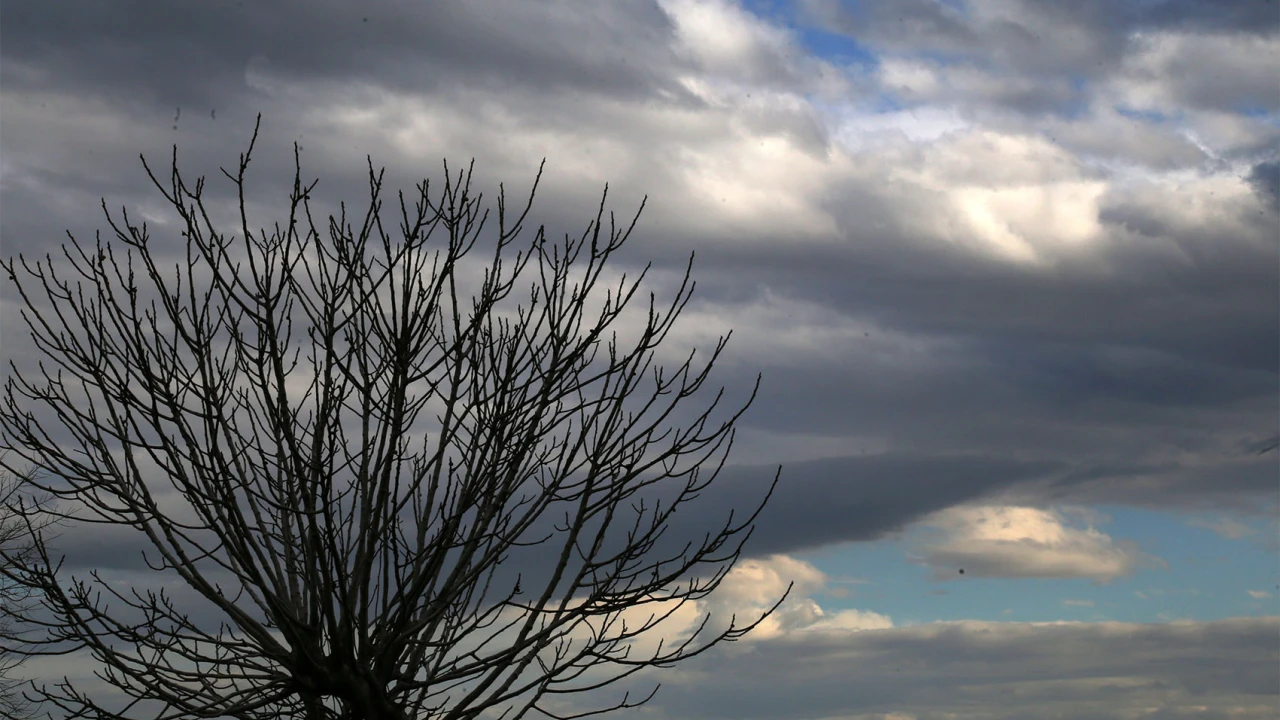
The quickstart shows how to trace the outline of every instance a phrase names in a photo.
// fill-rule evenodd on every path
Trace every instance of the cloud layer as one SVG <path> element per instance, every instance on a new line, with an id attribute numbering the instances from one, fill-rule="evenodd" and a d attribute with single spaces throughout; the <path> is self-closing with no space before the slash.
<path id="1" fill-rule="evenodd" d="M 1157 625 L 954 623 L 902 626 L 892 613 L 823 609 L 833 581 L 791 554 L 927 528 L 915 556 L 938 577 L 1117 580 L 1165 560 L 1065 508 L 1101 504 L 1205 514 L 1222 537 L 1251 537 L 1251 521 L 1276 514 L 1280 327 L 1280 89 L 1271 77 L 1280 55 L 1280 14 L 1265 0 L 1170 0 L 1130 3 L 1029 0 L 749 3 L 708 0 L 541 3 L 489 0 L 208 4 L 178 10 L 132 1 L 5 3 L 0 24 L 0 253 L 43 255 L 72 233 L 85 240 L 104 225 L 98 199 L 148 219 L 158 246 L 182 242 L 137 163 L 137 152 L 162 161 L 176 142 L 184 169 L 209 176 L 208 196 L 225 211 L 233 199 L 217 171 L 243 150 L 257 113 L 264 115 L 250 211 L 260 225 L 277 221 L 290 185 L 293 142 L 301 145 L 304 173 L 319 177 L 317 208 L 363 200 L 366 154 L 398 188 L 477 159 L 478 186 L 524 191 L 544 157 L 548 164 L 534 216 L 553 235 L 579 232 L 608 181 L 611 207 L 628 217 L 647 193 L 650 201 L 617 272 L 654 262 L 650 289 L 663 297 L 694 251 L 697 294 L 670 340 L 670 358 L 735 331 L 715 379 L 743 398 L 760 371 L 764 385 L 740 430 L 733 464 L 696 510 L 678 516 L 672 536 L 697 537 L 732 508 L 754 507 L 781 463 L 783 478 L 752 539 L 749 557 L 705 610 L 758 610 L 794 580 L 797 592 L 753 641 L 677 675 L 642 718 L 1009 718 L 1059 714 L 1084 718 L 1269 716 L 1275 708 L 1276 619 Z M 138 537 L 69 527 L 62 538 L 70 568 L 102 570 L 141 584 Z M 0 288 L 3 358 L 29 369 L 36 360 L 21 336 L 14 290 Z M 1249 592 L 1261 608 L 1270 584 Z"/>
<path id="2" fill-rule="evenodd" d="M 878 630 L 803 632 L 754 644 L 750 652 L 709 658 L 665 684 L 644 718 L 703 720 L 719 718 L 810 720 L 833 718 L 867 720 L 1005 719 L 1058 716 L 1104 720 L 1139 718 L 1270 718 L 1280 686 L 1273 670 L 1280 655 L 1275 640 L 1280 624 L 1275 617 L 1214 622 L 1143 625 L 1116 623 L 1021 624 L 967 621 Z"/>

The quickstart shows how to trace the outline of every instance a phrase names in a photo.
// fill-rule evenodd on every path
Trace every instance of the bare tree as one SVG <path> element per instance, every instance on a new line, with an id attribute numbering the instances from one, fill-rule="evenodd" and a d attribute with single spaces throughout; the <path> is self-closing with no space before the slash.
<path id="1" fill-rule="evenodd" d="M 605 222 L 605 198 L 581 237 L 550 241 L 541 226 L 517 247 L 538 183 L 515 213 L 499 189 L 495 232 L 484 233 L 489 214 L 471 188 L 471 171 L 450 175 L 435 195 L 426 180 L 395 205 L 396 228 L 384 224 L 383 174 L 368 163 L 369 204 L 353 216 L 342 208 L 318 227 L 297 150 L 287 217 L 269 232 L 250 226 L 245 180 L 257 128 L 235 171 L 222 170 L 239 194 L 233 230 L 221 230 L 201 177 L 192 185 L 179 173 L 176 147 L 167 179 L 145 170 L 174 213 L 186 250 L 152 239 L 147 227 L 104 209 L 114 239 L 86 244 L 72 237 L 59 260 L 9 259 L 3 266 L 21 294 L 29 336 L 46 362 L 37 375 L 12 368 L 0 421 L 11 458 L 41 471 L 33 486 L 53 496 L 67 517 L 132 529 L 146 540 L 148 564 L 184 597 L 162 589 L 125 591 L 98 576 L 68 577 L 47 542 L 37 542 L 34 561 L 11 556 L 6 578 L 40 593 L 48 618 L 26 639 L 40 652 L 88 651 L 101 665 L 99 674 L 136 703 L 112 709 L 67 681 L 41 688 L 42 697 L 73 714 L 112 718 L 145 712 L 157 718 L 451 718 L 558 716 L 557 695 L 601 689 L 646 668 L 668 666 L 750 631 L 763 617 L 700 624 L 660 643 L 649 642 L 661 621 L 713 591 L 733 565 L 767 496 L 745 517 L 723 512 L 699 538 L 666 538 L 671 519 L 716 478 L 745 405 L 721 410 L 723 392 L 702 389 L 727 337 L 696 363 L 694 352 L 666 368 L 654 356 L 694 290 L 687 268 L 670 302 L 633 302 L 647 271 L 613 281 L 603 271 L 635 226 Z M 653 692 L 623 693 L 621 685 L 590 715 L 642 704 Z M 495 242 L 487 263 L 470 254 L 483 237 Z"/>
<path id="2" fill-rule="evenodd" d="M 24 528 L 20 519 L 7 510 L 9 503 L 21 487 L 14 476 L 7 474 L 0 476 L 0 546 L 13 553 L 22 542 Z M 21 657 L 4 640 L 0 639 L 0 717 L 14 717 L 22 709 L 21 696 L 17 688 L 18 683 L 11 675 Z M 0 636 L 10 635 L 13 624 L 12 616 L 24 599 L 21 586 L 0 580 Z"/>
<path id="3" fill-rule="evenodd" d="M 24 658 L 18 646 L 14 643 L 19 633 L 18 626 L 25 616 L 31 595 L 30 588 L 8 580 L 0 574 L 0 718 L 22 718 L 32 715 L 33 707 L 22 694 L 21 681 L 12 675 Z M 11 472 L 2 472 L 0 476 L 0 562 L 6 562 L 5 558 L 18 558 L 29 562 L 34 552 L 33 536 L 48 525 L 49 518 L 38 513 L 39 503 L 24 492 L 22 477 Z"/>

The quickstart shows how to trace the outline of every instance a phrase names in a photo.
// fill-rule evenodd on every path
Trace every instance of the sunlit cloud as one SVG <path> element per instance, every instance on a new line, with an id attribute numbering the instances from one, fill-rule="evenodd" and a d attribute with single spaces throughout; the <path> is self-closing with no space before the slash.
<path id="1" fill-rule="evenodd" d="M 1087 578 L 1104 583 L 1132 573 L 1139 568 L 1162 562 L 1143 553 L 1131 542 L 1117 541 L 1090 525 L 1071 524 L 1064 512 L 1017 506 L 960 506 L 941 511 L 922 521 L 923 525 L 941 533 L 916 549 L 917 560 L 931 568 L 936 579 L 954 579 L 958 577 Z"/>

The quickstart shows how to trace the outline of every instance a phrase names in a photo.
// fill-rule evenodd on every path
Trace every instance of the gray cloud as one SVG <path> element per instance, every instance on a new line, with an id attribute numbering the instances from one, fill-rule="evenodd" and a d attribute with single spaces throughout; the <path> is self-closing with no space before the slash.
<path id="1" fill-rule="evenodd" d="M 1268 202 L 1274 211 L 1280 212 L 1280 161 L 1274 160 L 1268 160 L 1257 164 L 1253 166 L 1247 178 L 1248 182 L 1254 190 L 1264 201 Z"/>
<path id="2" fill-rule="evenodd" d="M 1266 72 L 1280 52 L 1276 33 L 1280 17 L 1268 0 L 1246 0 L 1221 4 L 1203 1 L 1139 3 L 1082 2 L 1060 3 L 1044 0 L 939 2 L 857 3 L 834 0 L 806 0 L 800 18 L 824 30 L 848 36 L 871 51 L 886 54 L 880 61 L 882 93 L 907 106 L 941 103 L 957 107 L 967 115 L 988 122 L 1014 122 L 1031 131 L 1043 131 L 1046 123 L 1076 124 L 1081 118 L 1095 119 L 1116 109 L 1136 111 L 1146 134 L 1157 135 L 1186 115 L 1204 142 L 1224 153 L 1246 157 L 1269 150 L 1268 144 L 1220 137 L 1216 113 L 1273 113 L 1280 109 L 1280 90 Z M 1119 157 L 1141 156 L 1149 141 L 1137 141 L 1112 150 Z M 1249 131 L 1274 137 L 1274 128 L 1256 120 Z"/>
<path id="3" fill-rule="evenodd" d="M 1272 671 L 1280 655 L 1280 617 L 1250 617 L 1216 621 L 1155 624 L 1062 622 L 1037 624 L 966 621 L 894 627 L 887 617 L 850 610 L 827 615 L 810 600 L 796 598 L 769 630 L 671 669 L 639 675 L 632 686 L 646 694 L 658 680 L 663 683 L 655 698 L 633 714 L 648 720 L 738 718 L 745 720 L 817 720 L 831 717 L 891 720 L 997 720 L 1058 715 L 1096 720 L 1121 720 L 1141 713 L 1150 717 L 1207 719 L 1228 716 L 1259 720 L 1272 717 L 1280 685 Z M 761 583 L 769 597 L 785 579 L 776 575 L 794 563 L 778 559 L 744 568 L 722 600 L 728 606 L 755 607 Z M 42 676 L 65 676 L 91 685 L 93 663 L 80 652 L 49 662 L 37 657 L 25 670 Z M 567 713 L 598 707 L 623 692 L 620 687 L 559 701 L 554 709 Z M 98 688 L 101 702 L 119 699 L 110 689 Z M 822 581 L 806 575 L 803 583 L 809 591 Z M 696 615 L 680 622 L 697 622 Z"/>
<path id="4" fill-rule="evenodd" d="M 1020 492 L 1027 503 L 1088 499 L 1157 507 L 1226 507 L 1257 511 L 1273 504 L 1275 455 L 1245 457 L 1239 447 L 1276 434 L 1280 259 L 1274 237 L 1272 162 L 1249 156 L 1275 136 L 1261 119 L 1231 109 L 1262 87 L 1244 77 L 1218 83 L 1224 95 L 1204 98 L 1157 73 L 1155 94 L 1215 112 L 1222 140 L 1198 142 L 1176 120 L 1080 113 L 1081 103 L 1109 104 L 1070 77 L 1120 84 L 1135 29 L 1267 40 L 1275 21 L 1257 5 L 1166 2 L 1134 16 L 1114 3 L 1015 4 L 1010 18 L 990 21 L 932 2 L 874 5 L 857 25 L 839 25 L 849 8 L 814 3 L 814 18 L 869 45 L 948 76 L 944 89 L 909 100 L 958 103 L 959 127 L 927 140 L 909 140 L 895 129 L 848 147 L 834 141 L 842 119 L 826 105 L 878 101 L 879 81 L 808 60 L 786 33 L 760 31 L 745 14 L 709 18 L 711 28 L 742 30 L 720 49 L 694 43 L 676 9 L 636 1 L 579 11 L 529 4 L 384 4 L 368 11 L 341 4 L 209 6 L 181 14 L 120 3 L 9 4 L 3 8 L 4 162 L 0 240 L 5 254 L 48 251 L 69 227 L 83 238 L 103 226 L 97 197 L 147 213 L 159 210 L 136 161 L 139 150 L 162 163 L 176 141 L 185 167 L 210 176 L 210 196 L 228 199 L 215 169 L 243 149 L 256 111 L 266 112 L 260 152 L 254 166 L 255 211 L 265 225 L 287 189 L 293 140 L 303 143 L 304 173 L 320 177 L 323 203 L 362 197 L 364 153 L 388 165 L 393 188 L 438 173 L 438 159 L 476 156 L 483 186 L 526 187 L 541 156 L 550 160 L 537 212 L 553 233 L 578 230 L 606 180 L 623 215 L 648 191 L 653 199 L 624 262 L 655 260 L 658 284 L 695 249 L 699 287 L 689 338 L 705 345 L 731 317 L 739 331 L 719 379 L 739 391 L 762 369 L 765 386 L 744 428 L 793 460 L 751 546 L 758 553 L 879 537 L 947 505 Z M 775 458 L 746 447 L 756 467 L 731 469 L 722 498 L 750 506 Z M 1021 262 L 989 241 L 1003 232 L 1030 249 Z M 1107 168 L 1117 157 L 1144 169 L 1136 178 Z M 12 288 L 4 285 L 6 337 L 14 319 Z M 6 341 L 5 358 L 27 358 L 22 345 Z M 159 243 L 178 239 L 157 221 Z M 99 553 L 85 562 L 108 564 L 115 553 Z M 1174 181 L 1161 174 L 1174 169 L 1195 179 Z"/>
<path id="5" fill-rule="evenodd" d="M 1140 16 L 1158 27 L 1173 27 L 1204 31 L 1227 31 L 1263 35 L 1280 29 L 1280 19 L 1273 0 L 1165 0 L 1139 7 Z M 1103 6 L 1115 7 L 1107 3 L 1098 3 Z"/>
<path id="6" fill-rule="evenodd" d="M 933 624 L 856 632 L 798 632 L 774 639 L 752 642 L 743 652 L 721 652 L 672 673 L 643 717 L 653 720 L 718 718 L 812 720 L 821 718 L 1005 719 L 1061 716 L 1102 720 L 1121 720 L 1157 707 L 1161 718 L 1272 717 L 1280 685 L 1273 670 L 1280 655 L 1277 618 L 1243 618 L 1216 622 L 1145 625 L 1118 623 L 1023 624 L 970 622 Z"/>
<path id="7" fill-rule="evenodd" d="M 418 4 L 400 1 L 359 8 L 341 2 L 252 4 L 248 3 L 179 11 L 138 3 L 102 4 L 69 0 L 42 6 L 5 8 L 6 59 L 12 82 L 23 87 L 50 81 L 123 100 L 128 93 L 163 106 L 187 106 L 190 114 L 208 113 L 208 109 L 260 100 L 243 91 L 245 72 L 251 65 L 270 70 L 288 81 L 357 81 L 416 92 L 430 92 L 452 85 L 487 85 L 536 93 L 568 88 L 623 97 L 649 94 L 658 83 L 673 88 L 657 68 L 677 61 L 663 51 L 673 30 L 667 16 L 650 0 L 612 4 L 593 13 L 577 13 L 566 7 L 535 7 L 516 2 Z"/>
<path id="8" fill-rule="evenodd" d="M 1043 478 L 1056 468 L 1048 463 L 1024 462 L 981 456 L 951 456 L 891 453 L 832 458 L 787 464 L 773 497 L 762 513 L 748 548 L 754 554 L 779 553 L 849 541 L 873 540 L 898 530 L 933 511 L 989 495 L 1008 485 Z M 768 467 L 735 467 L 724 470 L 724 482 L 706 495 L 707 506 L 751 507 L 751 500 L 761 496 L 773 474 Z M 694 516 L 691 521 L 705 523 L 705 516 Z"/>
<path id="9" fill-rule="evenodd" d="M 363 200 L 366 152 L 398 188 L 477 156 L 478 186 L 526 189 L 542 156 L 550 161 L 535 213 L 553 234 L 580 231 L 607 180 L 619 215 L 629 215 L 645 192 L 652 198 L 619 268 L 655 261 L 653 289 L 661 295 L 692 250 L 699 289 L 676 343 L 707 345 L 729 326 L 737 331 L 716 379 L 740 394 L 762 370 L 765 384 L 742 428 L 740 461 L 696 504 L 677 516 L 670 542 L 699 538 L 732 508 L 753 508 L 781 462 L 783 477 L 747 548 L 755 556 L 886 537 L 958 504 L 1050 508 L 1060 503 L 1099 503 L 1252 517 L 1277 511 L 1275 444 L 1280 337 L 1276 85 L 1266 72 L 1280 17 L 1266 0 L 1172 0 L 1150 3 L 1078 2 L 947 3 L 927 0 L 887 3 L 809 2 L 803 21 L 847 36 L 880 58 L 869 66 L 839 67 L 807 55 L 797 34 L 715 3 L 698 19 L 679 3 L 388 2 L 367 7 L 330 2 L 241 3 L 172 8 L 132 2 L 6 3 L 0 9 L 0 125 L 0 253 L 52 252 L 68 228 L 84 239 L 103 226 L 98 197 L 148 218 L 158 243 L 178 245 L 136 160 L 140 151 L 162 166 L 176 141 L 184 169 L 208 175 L 215 203 L 231 199 L 216 170 L 243 149 L 257 112 L 265 113 L 251 208 L 262 225 L 276 219 L 291 178 L 292 142 L 302 143 L 304 174 L 321 179 L 316 206 Z M 841 634 L 829 628 L 746 643 L 670 675 L 644 718 L 1017 718 L 1050 715 L 1116 720 L 1159 706 L 1152 718 L 1273 717 L 1278 620 L 1263 618 L 1204 623 L 1031 625 L 960 623 Z M 964 561 L 975 575 L 1119 577 L 1145 560 L 1124 542 L 1078 542 L 1062 552 L 998 556 L 972 544 L 925 553 L 938 568 Z M 161 581 L 142 570 L 138 536 L 76 525 L 58 539 L 71 567 L 141 588 Z M 3 360 L 34 360 L 18 335 L 13 287 L 3 283 Z M 50 676 L 89 667 L 82 659 L 30 668 Z M 505 571 L 544 563 L 535 548 Z M 865 115 L 903 122 L 866 130 Z"/>

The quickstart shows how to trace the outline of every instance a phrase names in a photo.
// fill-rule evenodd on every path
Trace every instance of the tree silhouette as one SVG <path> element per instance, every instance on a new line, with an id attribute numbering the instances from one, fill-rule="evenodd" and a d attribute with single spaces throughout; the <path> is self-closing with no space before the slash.
<path id="1" fill-rule="evenodd" d="M 0 717 L 9 718 L 28 717 L 33 709 L 21 693 L 20 681 L 11 675 L 24 658 L 18 648 L 11 644 L 16 623 L 24 616 L 30 596 L 30 589 L 0 577 Z M 6 471 L 0 474 L 0 553 L 5 557 L 17 557 L 28 561 L 33 550 L 32 540 L 35 529 L 47 525 L 47 517 L 42 519 L 35 511 L 35 501 L 23 493 L 22 477 Z M 28 517 L 34 520 L 33 525 L 25 521 Z"/>
<path id="2" fill-rule="evenodd" d="M 517 214 L 499 189 L 494 233 L 467 171 L 446 177 L 438 194 L 424 181 L 395 205 L 397 228 L 384 224 L 383 174 L 368 163 L 369 204 L 351 216 L 345 206 L 318 227 L 296 145 L 287 217 L 268 232 L 250 224 L 245 178 L 258 127 L 235 171 L 222 170 L 238 192 L 232 231 L 220 230 L 221 209 L 178 171 L 177 147 L 166 180 L 142 165 L 174 214 L 185 245 L 153 240 L 147 228 L 102 207 L 114 239 L 84 244 L 71 235 L 58 260 L 8 259 L 3 266 L 21 294 L 28 334 L 45 362 L 37 373 L 10 372 L 0 423 L 11 458 L 40 470 L 30 484 L 56 498 L 60 517 L 127 528 L 145 543 L 147 563 L 168 589 L 123 589 L 96 573 L 71 578 L 47 540 L 38 535 L 33 558 L 5 555 L 7 580 L 39 593 L 44 615 L 22 637 L 39 653 L 89 652 L 100 664 L 99 675 L 133 700 L 110 707 L 67 680 L 35 688 L 41 699 L 84 717 L 395 718 L 561 717 L 558 695 L 598 690 L 646 668 L 665 667 L 746 633 L 763 619 L 708 621 L 654 643 L 659 624 L 714 590 L 736 560 L 764 501 L 744 518 L 725 511 L 700 538 L 668 538 L 669 521 L 717 477 L 746 404 L 721 410 L 723 393 L 702 389 L 728 337 L 703 357 L 664 367 L 654 355 L 690 298 L 692 257 L 670 302 L 634 302 L 646 274 L 607 281 L 604 269 L 635 227 L 605 220 L 605 196 L 583 235 L 553 243 L 540 227 L 517 248 L 539 180 Z M 618 687 L 592 714 L 637 706 L 656 686 L 633 697 Z M 480 263 L 471 251 L 491 236 L 493 255 Z"/>

